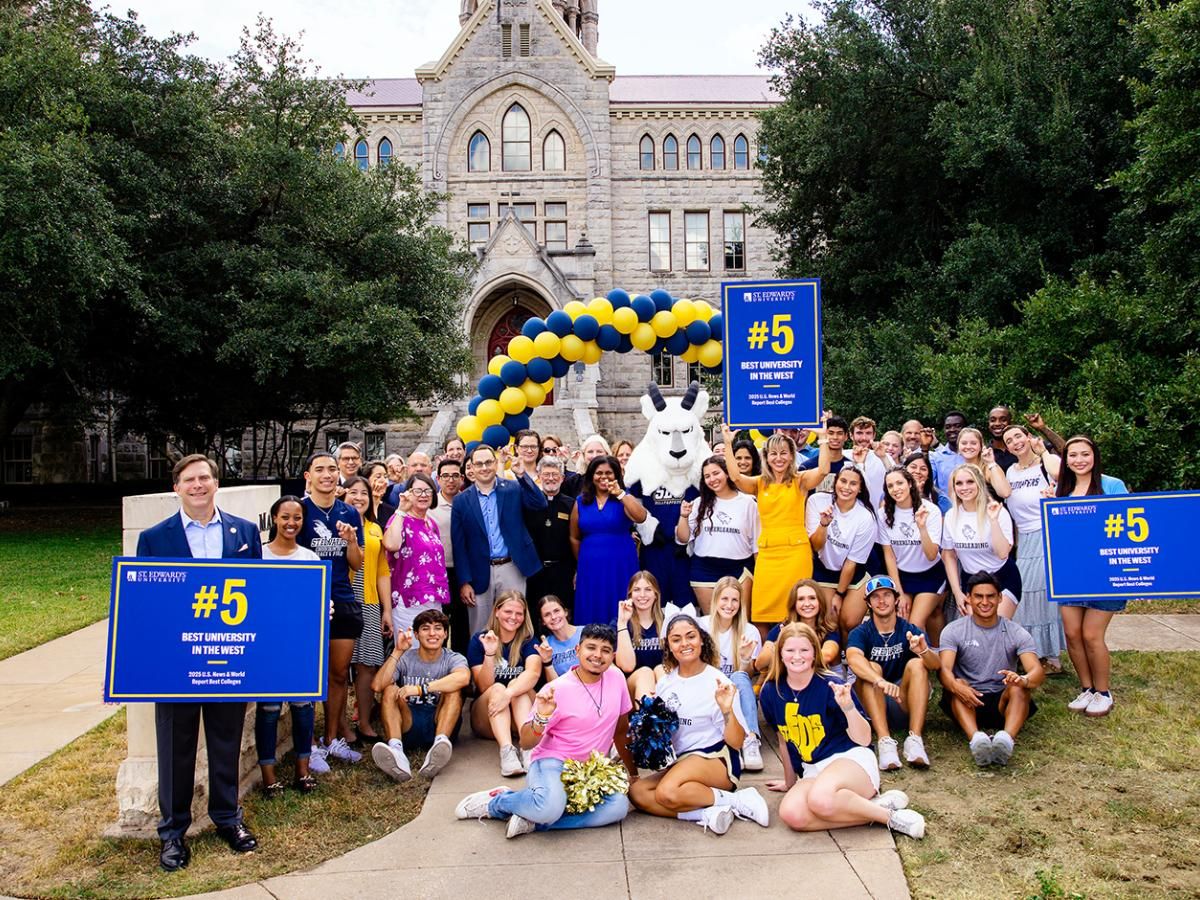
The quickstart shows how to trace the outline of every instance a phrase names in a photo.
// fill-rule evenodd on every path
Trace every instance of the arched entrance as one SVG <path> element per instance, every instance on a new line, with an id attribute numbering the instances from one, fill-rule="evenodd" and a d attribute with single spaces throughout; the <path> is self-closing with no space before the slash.
<path id="1" fill-rule="evenodd" d="M 495 290 L 480 304 L 471 329 L 471 343 L 479 375 L 483 375 L 488 360 L 499 354 L 503 354 L 510 340 L 521 333 L 521 328 L 529 318 L 546 316 L 553 308 L 538 294 L 526 287 L 511 284 Z M 547 394 L 546 405 L 553 404 L 553 392 Z"/>

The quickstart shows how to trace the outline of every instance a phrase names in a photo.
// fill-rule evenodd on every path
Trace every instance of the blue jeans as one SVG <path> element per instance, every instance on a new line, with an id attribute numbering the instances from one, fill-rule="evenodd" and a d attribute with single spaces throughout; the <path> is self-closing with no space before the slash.
<path id="1" fill-rule="evenodd" d="M 535 824 L 537 830 L 573 829 L 608 825 L 621 821 L 629 812 L 629 801 L 625 794 L 610 795 L 595 810 L 578 814 L 564 815 L 567 800 L 561 777 L 564 766 L 563 760 L 548 757 L 536 760 L 530 766 L 526 780 L 527 787 L 520 791 L 502 793 L 491 800 L 488 807 L 489 817 L 503 819 L 517 815 Z"/>
<path id="2" fill-rule="evenodd" d="M 275 765 L 278 723 L 281 713 L 282 703 L 260 703 L 256 706 L 255 735 L 260 765 Z M 292 719 L 292 733 L 297 759 L 307 759 L 311 754 L 314 731 L 315 705 L 310 702 L 290 704 Z"/>
<path id="3" fill-rule="evenodd" d="M 741 671 L 736 671 L 729 676 L 737 691 L 737 700 L 738 708 L 741 714 L 740 719 L 745 731 L 757 735 L 759 730 L 758 725 L 758 714 L 757 699 L 754 692 L 753 683 L 748 673 Z"/>

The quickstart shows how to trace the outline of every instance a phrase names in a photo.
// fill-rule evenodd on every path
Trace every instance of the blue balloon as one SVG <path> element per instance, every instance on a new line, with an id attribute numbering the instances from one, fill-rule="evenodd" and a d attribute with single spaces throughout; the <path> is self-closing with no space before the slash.
<path id="1" fill-rule="evenodd" d="M 468 402 L 467 411 L 469 415 L 474 415 L 476 412 L 479 405 L 484 399 L 482 396 L 476 395 Z"/>
<path id="2" fill-rule="evenodd" d="M 547 329 L 559 337 L 564 337 L 572 332 L 573 322 L 569 315 L 563 311 L 559 310 L 553 312 L 546 318 L 545 323 Z"/>
<path id="3" fill-rule="evenodd" d="M 723 341 L 723 315 L 720 313 L 715 313 L 707 323 L 710 329 L 712 339 L 719 341 Z"/>
<path id="4" fill-rule="evenodd" d="M 666 352 L 667 340 L 659 337 L 650 352 L 653 354 L 661 354 Z"/>
<path id="5" fill-rule="evenodd" d="M 527 413 L 514 414 L 506 415 L 502 422 L 502 426 L 514 435 L 519 431 L 530 428 L 530 420 Z"/>
<path id="6" fill-rule="evenodd" d="M 760 428 L 756 430 L 759 430 L 764 436 L 768 436 L 768 437 L 774 433 L 774 428 Z"/>
<path id="7" fill-rule="evenodd" d="M 614 309 L 629 307 L 631 304 L 631 299 L 628 293 L 621 289 L 614 289 L 608 292 L 607 297 Z"/>
<path id="8" fill-rule="evenodd" d="M 589 341 L 594 340 L 599 332 L 600 327 L 599 323 L 595 317 L 589 314 L 582 314 L 576 318 L 574 325 L 574 332 L 577 337 L 584 341 Z"/>
<path id="9" fill-rule="evenodd" d="M 537 317 L 532 317 L 523 324 L 521 331 L 523 335 L 532 339 L 541 333 L 547 330 L 546 322 Z"/>
<path id="10" fill-rule="evenodd" d="M 654 303 L 657 311 L 669 311 L 673 303 L 673 299 L 670 293 L 664 289 L 659 288 L 651 292 L 650 298 Z"/>
<path id="11" fill-rule="evenodd" d="M 511 435 L 508 429 L 502 424 L 488 426 L 484 431 L 482 437 L 482 443 L 486 444 L 494 448 L 498 448 L 507 444 L 511 440 Z"/>
<path id="12" fill-rule="evenodd" d="M 638 296 L 631 301 L 631 306 L 637 315 L 639 322 L 649 322 L 657 310 L 654 301 L 645 296 Z"/>
<path id="13" fill-rule="evenodd" d="M 691 323 L 686 327 L 685 331 L 688 342 L 693 345 L 702 345 L 710 339 L 711 335 L 711 330 L 707 322 L 696 320 Z"/>
<path id="14" fill-rule="evenodd" d="M 549 361 L 551 366 L 552 376 L 556 378 L 563 377 L 570 371 L 572 364 L 560 356 Z"/>
<path id="15" fill-rule="evenodd" d="M 678 330 L 666 340 L 666 346 L 669 353 L 678 356 L 683 354 L 689 346 L 689 342 L 685 330 Z"/>
<path id="16" fill-rule="evenodd" d="M 480 446 L 481 442 L 479 441 L 472 441 L 465 444 L 465 449 L 466 457 L 469 459 L 474 450 Z"/>
<path id="17" fill-rule="evenodd" d="M 527 371 L 529 379 L 539 384 L 544 382 L 553 377 L 552 365 L 549 360 L 542 358 L 533 358 L 527 365 Z"/>
<path id="18" fill-rule="evenodd" d="M 719 365 L 714 367 L 702 366 L 701 367 L 704 372 L 710 374 L 721 374 L 723 370 L 722 366 Z"/>
<path id="19" fill-rule="evenodd" d="M 613 325 L 604 325 L 600 327 L 596 340 L 598 346 L 605 351 L 616 351 L 620 344 L 621 335 Z"/>
<path id="20" fill-rule="evenodd" d="M 620 342 L 617 348 L 617 353 L 628 353 L 634 349 L 630 336 L 626 335 L 620 335 Z"/>
<path id="21" fill-rule="evenodd" d="M 486 374 L 479 382 L 478 390 L 479 398 L 497 400 L 506 385 L 505 381 L 499 376 L 490 374 Z"/>
<path id="22" fill-rule="evenodd" d="M 520 387 L 525 381 L 527 377 L 527 369 L 525 365 L 514 360 L 511 360 L 503 365 L 500 376 L 504 384 L 510 387 Z"/>

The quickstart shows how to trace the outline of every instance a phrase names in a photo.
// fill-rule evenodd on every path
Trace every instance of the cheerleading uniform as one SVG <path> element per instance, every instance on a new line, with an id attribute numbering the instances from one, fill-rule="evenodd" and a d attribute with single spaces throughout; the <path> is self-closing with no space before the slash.
<path id="1" fill-rule="evenodd" d="M 724 740 L 724 717 L 715 700 L 717 685 L 730 684 L 729 680 L 716 667 L 706 666 L 698 674 L 684 678 L 676 668 L 659 680 L 654 694 L 679 716 L 679 725 L 670 739 L 677 761 L 688 755 L 721 760 L 726 767 L 730 781 L 735 788 L 741 775 L 741 760 L 739 751 L 727 745 Z M 734 713 L 741 722 L 741 714 L 735 702 Z"/>

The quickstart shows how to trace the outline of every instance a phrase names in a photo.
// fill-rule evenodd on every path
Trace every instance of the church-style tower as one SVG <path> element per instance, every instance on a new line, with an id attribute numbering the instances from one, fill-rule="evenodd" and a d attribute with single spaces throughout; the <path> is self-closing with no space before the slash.
<path id="1" fill-rule="evenodd" d="M 552 0 L 552 6 L 589 53 L 595 58 L 598 54 L 598 0 Z M 459 17 L 460 26 L 465 25 L 478 8 L 478 0 L 462 0 Z"/>

